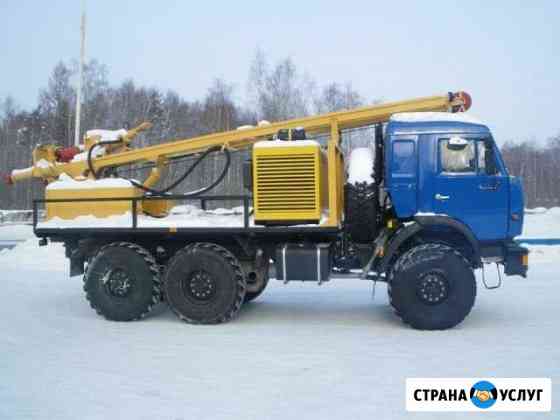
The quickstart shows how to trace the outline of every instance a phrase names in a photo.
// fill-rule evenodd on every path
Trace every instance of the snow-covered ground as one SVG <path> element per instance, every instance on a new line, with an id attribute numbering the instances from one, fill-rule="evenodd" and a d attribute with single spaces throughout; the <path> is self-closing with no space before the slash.
<path id="1" fill-rule="evenodd" d="M 532 239 L 560 239 L 560 207 L 550 209 L 538 208 L 525 211 L 524 228 L 523 233 L 519 241 L 523 244 L 523 238 Z M 534 245 L 529 247 L 531 251 L 530 256 L 530 264 L 544 262 L 556 262 L 560 268 L 560 246 Z"/>
<path id="2" fill-rule="evenodd" d="M 24 225 L 10 224 L 8 225 L 0 225 L 0 240 L 11 241 L 22 241 L 31 239 L 35 238 L 33 234 L 33 230 L 31 225 Z"/>
<path id="3" fill-rule="evenodd" d="M 549 209 L 542 208 L 528 209 L 525 213 L 523 237 L 532 238 L 552 238 L 550 237 L 560 238 L 560 207 L 557 207 Z"/>
<path id="4" fill-rule="evenodd" d="M 419 332 L 403 326 L 388 308 L 385 285 L 378 285 L 373 302 L 370 282 L 337 279 L 323 285 L 295 282 L 285 286 L 275 280 L 258 300 L 245 306 L 235 322 L 214 326 L 192 326 L 180 322 L 163 306 L 143 322 L 113 323 L 98 317 L 85 301 L 80 278 L 68 278 L 63 246 L 54 243 L 40 249 L 33 238 L 10 250 L 0 251 L 3 300 L 0 310 L 0 419 L 90 419 L 113 418 L 148 419 L 247 419 L 330 418 L 376 419 L 472 419 L 473 413 L 407 413 L 404 408 L 405 377 L 552 377 L 553 386 L 553 413 L 544 414 L 521 413 L 485 414 L 484 418 L 523 419 L 558 418 L 560 365 L 558 256 L 560 247 L 547 246 L 532 256 L 528 279 L 505 278 L 503 288 L 490 292 L 479 285 L 477 302 L 470 316 L 456 329 L 440 332 Z M 560 213 L 555 210 L 527 215 L 525 237 L 560 237 Z M 0 240 L 16 230 L 12 226 L 0 228 Z M 18 228 L 18 235 L 32 236 L 30 227 Z M 486 277 L 494 279 L 495 271 L 489 268 Z"/>

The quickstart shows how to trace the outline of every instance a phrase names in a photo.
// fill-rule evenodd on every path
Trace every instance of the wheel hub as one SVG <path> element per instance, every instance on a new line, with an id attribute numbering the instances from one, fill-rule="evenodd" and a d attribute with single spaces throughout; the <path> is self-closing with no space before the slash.
<path id="1" fill-rule="evenodd" d="M 430 272 L 423 275 L 418 279 L 417 288 L 417 294 L 421 301 L 427 304 L 432 305 L 439 304 L 446 300 L 449 294 L 449 285 L 446 278 L 441 273 L 435 272 Z"/>
<path id="2" fill-rule="evenodd" d="M 119 268 L 115 268 L 117 269 L 109 270 L 105 275 L 103 281 L 105 285 L 107 292 L 111 295 L 115 297 L 123 298 L 127 296 L 130 292 L 132 288 L 133 284 L 133 280 L 125 270 Z"/>
<path id="3" fill-rule="evenodd" d="M 216 283 L 213 277 L 205 271 L 196 271 L 191 273 L 184 283 L 183 285 L 183 289 L 187 296 L 197 301 L 205 302 L 211 300 L 214 296 L 216 292 Z"/>

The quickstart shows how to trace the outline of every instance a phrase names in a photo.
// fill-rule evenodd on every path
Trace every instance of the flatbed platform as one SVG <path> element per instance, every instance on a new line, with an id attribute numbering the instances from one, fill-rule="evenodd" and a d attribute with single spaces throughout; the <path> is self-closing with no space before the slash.
<path id="1" fill-rule="evenodd" d="M 90 215 L 69 219 L 53 218 L 46 221 L 40 221 L 40 215 L 39 204 L 55 200 L 35 200 L 34 205 L 34 233 L 40 237 L 93 236 L 105 236 L 125 234 L 134 235 L 173 235 L 179 237 L 187 236 L 238 235 L 255 237 L 292 235 L 301 233 L 331 236 L 339 234 L 339 227 L 324 226 L 328 218 L 328 214 L 324 214 L 318 224 L 298 224 L 275 226 L 267 226 L 255 223 L 251 213 L 250 196 L 209 196 L 194 199 L 200 202 L 200 207 L 191 204 L 175 206 L 168 216 L 159 218 L 133 212 L 102 218 L 98 218 Z M 245 205 L 226 209 L 220 208 L 209 210 L 205 209 L 208 201 L 242 201 Z M 183 196 L 170 196 L 165 199 L 186 201 Z M 136 208 L 138 199 L 127 199 L 133 201 L 133 208 Z M 121 200 L 123 198 L 114 198 L 106 201 Z M 77 199 L 72 201 L 90 201 L 92 200 Z"/>

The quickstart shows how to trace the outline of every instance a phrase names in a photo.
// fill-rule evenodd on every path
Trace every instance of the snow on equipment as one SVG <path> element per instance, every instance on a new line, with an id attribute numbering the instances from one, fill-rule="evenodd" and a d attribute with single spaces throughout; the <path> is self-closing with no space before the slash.
<path id="1" fill-rule="evenodd" d="M 243 304 L 259 296 L 268 284 L 270 263 L 275 265 L 276 278 L 287 283 L 292 280 L 325 282 L 335 275 L 387 282 L 391 306 L 404 322 L 418 329 L 447 329 L 460 323 L 470 312 L 476 296 L 475 270 L 490 262 L 503 265 L 505 274 L 526 276 L 529 252 L 512 241 L 522 231 L 524 206 L 520 180 L 510 177 L 487 126 L 463 113 L 471 107 L 471 97 L 462 91 L 438 96 L 395 102 L 275 123 L 264 122 L 230 131 L 137 148 L 131 144 L 137 135 L 151 126 L 148 122 L 128 131 L 95 130 L 87 132 L 83 146 L 68 148 L 41 144 L 33 151 L 33 167 L 13 171 L 6 181 L 11 183 L 37 177 L 47 183 L 44 199 L 34 200 L 34 230 L 44 245 L 49 240 L 65 243 L 71 275 L 84 274 L 86 296 L 94 310 L 111 320 L 132 320 L 145 316 L 156 303 L 164 299 L 180 319 L 192 323 L 215 324 L 233 319 Z M 173 192 L 211 153 L 224 157 L 224 166 L 206 187 L 182 195 Z M 245 195 L 208 195 L 224 178 L 231 166 L 231 151 L 249 149 L 250 159 L 242 164 Z M 353 150 L 346 162 L 341 147 L 346 130 L 374 126 L 374 135 L 368 147 Z M 119 167 L 140 163 L 152 167 L 144 182 L 119 177 Z M 195 160 L 176 180 L 163 187 L 168 165 L 190 156 Z M 206 202 L 237 201 L 240 206 L 230 210 L 207 210 Z M 40 209 L 44 204 L 46 211 L 39 221 Z"/>

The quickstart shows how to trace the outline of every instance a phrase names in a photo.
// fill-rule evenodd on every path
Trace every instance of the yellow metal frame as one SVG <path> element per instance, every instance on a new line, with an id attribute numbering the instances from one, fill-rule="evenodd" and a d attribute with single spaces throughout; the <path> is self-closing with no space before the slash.
<path id="1" fill-rule="evenodd" d="M 46 221 L 56 217 L 67 220 L 71 220 L 84 215 L 92 215 L 98 218 L 103 218 L 116 215 L 122 215 L 128 213 L 132 213 L 132 200 L 120 201 L 111 201 L 98 202 L 62 202 L 46 203 Z M 139 189 L 131 186 L 130 188 L 111 188 L 79 189 L 47 189 L 45 195 L 46 199 L 66 200 L 94 198 L 109 198 L 118 197 L 127 198 L 140 197 L 142 193 Z"/>
<path id="2" fill-rule="evenodd" d="M 342 153 L 339 148 L 341 130 L 386 122 L 394 113 L 407 112 L 437 111 L 450 112 L 470 106 L 470 98 L 458 93 L 393 102 L 350 110 L 290 120 L 243 130 L 237 130 L 207 135 L 165 143 L 138 149 L 131 149 L 127 146 L 139 132 L 149 127 L 148 122 L 132 130 L 125 136 L 121 147 L 109 148 L 108 154 L 94 159 L 94 166 L 97 171 L 102 168 L 142 162 L 154 162 L 157 166 L 145 183 L 152 185 L 159 180 L 161 170 L 168 158 L 199 153 L 216 146 L 232 149 L 246 148 L 258 141 L 271 138 L 281 129 L 291 129 L 301 127 L 310 135 L 323 134 L 331 134 L 327 149 L 328 163 L 328 191 L 329 213 L 328 221 L 322 226 L 340 226 L 343 210 L 343 195 L 344 173 Z M 50 182 L 56 179 L 60 174 L 64 173 L 74 178 L 90 177 L 86 160 L 58 163 L 53 160 L 52 153 L 46 151 L 42 154 L 50 163 L 48 167 L 35 165 L 27 170 L 12 172 L 11 179 L 17 181 L 34 177 L 44 179 Z"/>

